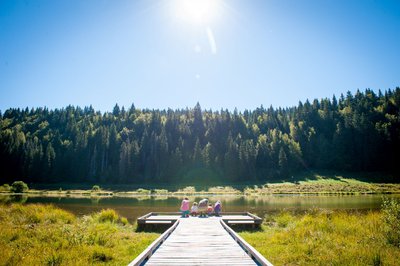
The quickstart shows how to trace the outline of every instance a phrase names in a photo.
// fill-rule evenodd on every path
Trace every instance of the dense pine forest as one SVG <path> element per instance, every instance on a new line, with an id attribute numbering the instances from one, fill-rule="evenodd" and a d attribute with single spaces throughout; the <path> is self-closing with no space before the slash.
<path id="1" fill-rule="evenodd" d="M 0 114 L 0 183 L 22 180 L 29 182 L 53 183 L 58 182 L 137 183 L 208 182 L 214 180 L 230 183 L 248 181 L 264 182 L 274 180 L 284 180 L 301 171 L 312 169 L 323 169 L 362 172 L 378 171 L 397 175 L 399 171 L 398 162 L 400 155 L 400 88 L 376 93 L 372 90 L 358 91 L 353 95 L 349 92 L 345 95 L 302 103 L 290 108 L 259 108 L 242 112 L 223 110 L 217 111 L 203 110 L 199 104 L 192 108 L 177 110 L 161 110 L 137 109 L 133 104 L 128 109 L 115 105 L 112 112 L 99 112 L 90 107 L 81 108 L 72 106 L 53 110 L 47 108 L 25 109 L 9 109 Z"/>

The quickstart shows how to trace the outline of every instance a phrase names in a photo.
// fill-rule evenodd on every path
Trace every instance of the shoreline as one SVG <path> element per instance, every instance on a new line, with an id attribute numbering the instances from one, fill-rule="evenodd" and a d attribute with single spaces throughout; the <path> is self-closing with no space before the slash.
<path id="1" fill-rule="evenodd" d="M 370 195 L 400 194 L 400 183 L 394 182 L 395 178 L 390 179 L 386 176 L 376 173 L 364 173 L 342 174 L 320 171 L 303 173 L 285 180 L 262 183 L 251 182 L 241 183 L 208 184 L 208 185 L 192 183 L 192 184 L 178 182 L 171 184 L 154 183 L 140 184 L 119 184 L 57 183 L 53 184 L 39 183 L 28 183 L 30 189 L 22 193 L 25 195 L 64 196 L 107 197 L 127 197 L 150 196 L 154 197 L 209 196 L 231 195 L 238 196 L 257 196 L 280 195 Z M 10 185 L 5 184 L 0 187 L 0 195 L 20 195 L 17 193 L 12 193 Z"/>
<path id="2" fill-rule="evenodd" d="M 379 195 L 396 195 L 400 194 L 400 191 L 354 191 L 350 192 L 340 191 L 325 191 L 303 192 L 284 191 L 280 192 L 260 193 L 209 193 L 205 192 L 185 193 L 176 193 L 172 192 L 167 194 L 144 194 L 132 192 L 133 193 L 125 192 L 103 192 L 99 193 L 83 192 L 74 192 L 68 193 L 49 190 L 44 190 L 42 191 L 30 191 L 22 193 L 16 193 L 0 191 L 0 196 L 18 196 L 41 197 L 41 196 L 48 197 L 82 198 L 124 198 L 149 197 L 172 197 L 195 196 L 222 196 L 245 197 L 282 196 L 356 196 Z"/>

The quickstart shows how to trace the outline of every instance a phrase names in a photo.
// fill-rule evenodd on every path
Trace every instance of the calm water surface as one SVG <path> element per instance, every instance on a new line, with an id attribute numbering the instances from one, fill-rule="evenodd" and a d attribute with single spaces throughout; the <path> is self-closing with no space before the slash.
<path id="1" fill-rule="evenodd" d="M 226 196 L 209 197 L 210 201 L 214 202 L 219 199 L 223 202 L 223 211 L 232 211 L 239 212 L 248 211 L 256 214 L 260 216 L 284 210 L 299 212 L 305 211 L 311 208 L 319 208 L 335 210 L 339 209 L 359 211 L 378 210 L 382 202 L 382 195 L 376 195 L 338 196 L 313 196 L 287 195 L 258 197 Z M 71 212 L 79 216 L 88 214 L 99 211 L 106 208 L 111 208 L 115 210 L 122 216 L 127 217 L 132 223 L 138 217 L 150 212 L 163 212 L 178 211 L 182 197 L 151 197 L 149 196 L 128 198 L 120 197 L 93 198 L 55 197 L 33 197 L 15 198 L 4 195 L 0 197 L 0 202 L 22 201 L 26 204 L 38 203 L 51 204 Z M 189 197 L 190 201 L 199 201 L 202 197 Z M 390 195 L 385 197 L 400 199 L 400 195 Z"/>

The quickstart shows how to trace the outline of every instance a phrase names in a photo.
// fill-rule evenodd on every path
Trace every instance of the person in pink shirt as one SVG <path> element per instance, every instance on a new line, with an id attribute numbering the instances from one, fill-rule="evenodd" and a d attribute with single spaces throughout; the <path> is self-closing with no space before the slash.
<path id="1" fill-rule="evenodd" d="M 182 214 L 182 217 L 189 217 L 190 202 L 189 201 L 187 197 L 185 197 L 181 204 L 180 210 Z"/>

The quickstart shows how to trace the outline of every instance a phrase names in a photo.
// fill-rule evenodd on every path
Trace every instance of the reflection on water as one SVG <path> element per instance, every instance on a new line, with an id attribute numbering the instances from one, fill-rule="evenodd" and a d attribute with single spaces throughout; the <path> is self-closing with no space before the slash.
<path id="1" fill-rule="evenodd" d="M 224 211 L 237 212 L 249 211 L 260 216 L 283 210 L 296 211 L 304 211 L 313 208 L 338 209 L 355 210 L 375 210 L 380 208 L 382 201 L 382 195 L 335 196 L 317 196 L 287 195 L 255 197 L 234 196 L 228 195 L 217 196 L 209 197 L 209 201 L 214 202 L 218 200 L 222 201 Z M 36 203 L 51 204 L 71 212 L 79 216 L 88 214 L 107 208 L 115 209 L 119 214 L 127 218 L 132 222 L 138 217 L 150 212 L 163 212 L 178 211 L 183 197 L 154 196 L 126 197 L 88 197 L 84 198 L 66 197 L 53 197 L 17 195 L 19 196 L 0 195 L 0 202 L 5 203 L 18 202 L 28 204 Z M 192 202 L 201 200 L 202 197 L 193 196 L 188 198 Z M 394 197 L 400 199 L 400 195 L 389 195 L 386 197 Z"/>
<path id="2" fill-rule="evenodd" d="M 0 203 L 6 204 L 11 203 L 23 203 L 27 202 L 28 198 L 28 196 L 26 195 L 1 195 L 0 193 Z"/>

